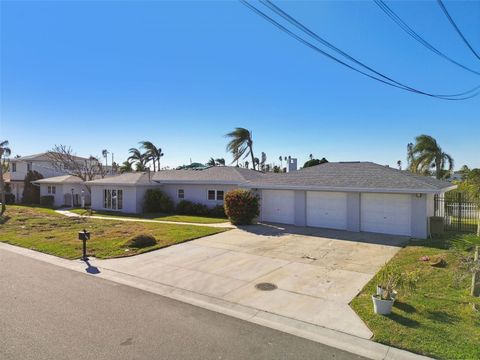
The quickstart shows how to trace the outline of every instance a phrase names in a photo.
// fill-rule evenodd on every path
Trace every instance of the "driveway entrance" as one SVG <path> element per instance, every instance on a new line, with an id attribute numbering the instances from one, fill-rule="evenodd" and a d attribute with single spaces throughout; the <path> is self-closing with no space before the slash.
<path id="1" fill-rule="evenodd" d="M 370 338 L 372 334 L 348 304 L 386 261 L 387 262 L 409 238 L 398 236 L 287 226 L 255 225 L 222 233 L 144 254 L 122 259 L 96 260 L 98 266 L 226 301 L 351 334 L 364 338 Z M 256 286 L 263 283 L 268 285 Z"/>

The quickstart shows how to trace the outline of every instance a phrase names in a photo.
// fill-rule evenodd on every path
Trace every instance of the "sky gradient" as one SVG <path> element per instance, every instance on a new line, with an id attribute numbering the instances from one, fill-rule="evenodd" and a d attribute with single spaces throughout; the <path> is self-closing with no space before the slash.
<path id="1" fill-rule="evenodd" d="M 268 162 L 278 161 L 279 155 L 297 157 L 302 164 L 310 154 L 333 161 L 370 161 L 395 166 L 398 159 L 406 163 L 406 146 L 417 135 L 424 133 L 434 136 L 446 152 L 453 156 L 456 166 L 480 167 L 480 97 L 465 101 L 445 101 L 426 97 L 391 88 L 366 78 L 320 55 L 283 33 L 236 1 L 147 2 L 75 1 L 52 2 L 1 1 L 0 139 L 9 139 L 13 154 L 27 155 L 48 150 L 55 144 L 71 145 L 78 155 L 99 155 L 104 148 L 114 153 L 116 161 L 125 161 L 129 147 L 137 147 L 140 140 L 149 140 L 163 148 L 162 165 L 177 166 L 191 161 L 206 162 L 210 157 L 232 159 L 225 151 L 225 134 L 237 126 L 253 130 L 255 156 L 266 151 Z M 276 4 L 337 46 L 378 70 L 420 89 L 437 93 L 458 93 L 480 84 L 480 76 L 469 73 L 432 53 L 409 37 L 371 1 L 343 2 L 295 2 L 276 2 Z M 417 2 L 388 2 L 389 6 L 431 43 L 458 61 L 480 71 L 480 63 L 455 33 L 435 1 Z M 445 1 L 446 6 L 474 48 L 480 52 L 480 1 Z"/>

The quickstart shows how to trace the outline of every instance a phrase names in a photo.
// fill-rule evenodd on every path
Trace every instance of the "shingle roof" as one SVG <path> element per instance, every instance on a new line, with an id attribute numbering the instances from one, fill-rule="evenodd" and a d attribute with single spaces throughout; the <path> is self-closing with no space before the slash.
<path id="1" fill-rule="evenodd" d="M 48 152 L 45 152 L 41 153 L 30 155 L 20 157 L 16 158 L 11 158 L 11 161 L 29 161 L 33 160 L 42 161 L 49 161 L 51 160 L 48 155 Z M 75 156 L 78 160 L 88 160 L 88 159 L 83 157 Z"/>
<path id="2" fill-rule="evenodd" d="M 424 176 L 413 174 L 407 171 L 403 171 L 370 162 L 340 162 L 336 163 L 327 163 L 284 174 L 268 174 L 260 179 L 252 182 L 252 185 L 263 188 L 271 187 L 296 188 L 305 188 L 334 189 L 374 191 L 433 192 L 440 191 L 452 187 L 451 183 Z"/>
<path id="3" fill-rule="evenodd" d="M 33 183 L 38 184 L 43 184 L 41 183 L 48 184 L 61 184 L 72 183 L 76 184 L 83 183 L 83 180 L 76 176 L 72 175 L 62 175 L 64 176 L 51 177 L 33 181 Z"/>
<path id="4" fill-rule="evenodd" d="M 327 163 L 288 173 L 263 173 L 243 168 L 223 166 L 216 166 L 201 170 L 166 170 L 149 174 L 144 172 L 127 173 L 116 176 L 87 182 L 92 185 L 120 185 L 135 186 L 152 185 L 166 183 L 181 183 L 230 184 L 254 188 L 302 189 L 341 191 L 404 192 L 422 192 L 433 193 L 452 188 L 452 184 L 432 178 L 418 175 L 369 162 L 358 162 L 340 163 Z"/>

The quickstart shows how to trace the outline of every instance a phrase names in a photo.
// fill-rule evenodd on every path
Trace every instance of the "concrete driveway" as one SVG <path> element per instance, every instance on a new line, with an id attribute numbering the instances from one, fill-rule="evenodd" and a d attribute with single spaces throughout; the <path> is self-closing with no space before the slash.
<path id="1" fill-rule="evenodd" d="M 350 302 L 385 262 L 391 258 L 408 238 L 398 236 L 340 231 L 312 228 L 286 227 L 261 224 L 230 231 L 128 258 L 95 261 L 98 266 L 222 300 L 336 330 L 364 338 L 370 338 L 372 333 L 349 306 Z M 254 286 L 260 283 L 273 283 L 277 288 L 271 291 L 261 291 Z"/>

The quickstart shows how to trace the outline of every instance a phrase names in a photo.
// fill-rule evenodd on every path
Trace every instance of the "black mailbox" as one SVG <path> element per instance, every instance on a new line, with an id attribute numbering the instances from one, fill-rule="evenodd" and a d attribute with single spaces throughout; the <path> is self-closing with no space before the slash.
<path id="1" fill-rule="evenodd" d="M 78 239 L 84 241 L 89 240 L 90 238 L 90 233 L 88 231 L 84 230 L 78 233 Z"/>

